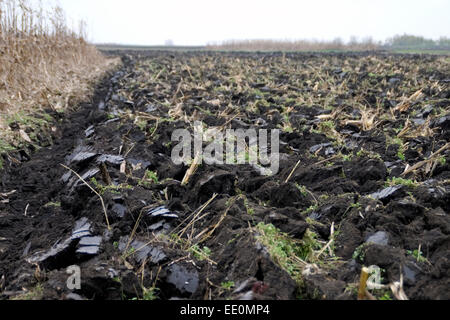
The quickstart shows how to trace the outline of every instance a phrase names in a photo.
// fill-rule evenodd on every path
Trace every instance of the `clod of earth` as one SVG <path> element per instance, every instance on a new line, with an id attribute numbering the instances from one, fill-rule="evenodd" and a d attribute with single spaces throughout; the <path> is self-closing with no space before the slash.
<path id="1" fill-rule="evenodd" d="M 367 238 L 366 243 L 372 243 L 382 245 L 387 245 L 389 240 L 389 237 L 387 233 L 383 231 L 379 231 Z"/>
<path id="2" fill-rule="evenodd" d="M 83 255 L 95 255 L 99 253 L 102 241 L 102 237 L 98 236 L 91 236 L 91 224 L 86 218 L 82 218 L 76 222 L 71 236 L 63 241 L 56 244 L 48 251 L 34 253 L 31 257 L 27 258 L 27 261 L 31 264 L 39 264 L 42 268 L 47 270 L 58 269 L 80 260 L 76 255 L 76 253 Z"/>
<path id="3" fill-rule="evenodd" d="M 374 193 L 370 194 L 370 197 L 375 198 L 373 199 L 381 200 L 386 203 L 387 202 L 392 198 L 399 194 L 400 190 L 402 190 L 404 186 L 402 185 L 395 185 L 397 186 L 392 186 L 379 191 Z"/>
<path id="4" fill-rule="evenodd" d="M 189 296 L 196 292 L 199 285 L 199 280 L 198 275 L 196 271 L 191 271 L 182 266 L 177 264 L 172 264 L 174 265 L 170 266 L 168 272 L 169 274 L 167 278 L 167 283 L 173 285 L 179 292 L 180 296 Z"/>
<path id="5" fill-rule="evenodd" d="M 178 217 L 178 215 L 177 214 L 172 212 L 165 207 L 164 206 L 160 206 L 162 207 L 158 207 L 150 210 L 145 214 L 152 218 L 160 218 L 177 219 Z"/>
<path id="6" fill-rule="evenodd" d="M 135 240 L 128 244 L 129 239 L 130 238 L 126 237 L 121 238 L 119 244 L 117 248 L 125 254 L 133 255 L 137 263 L 143 263 L 144 261 L 148 261 L 154 264 L 161 263 L 167 259 L 167 255 L 160 248 L 154 247 L 139 240 Z M 128 252 L 124 251 L 128 250 Z"/>

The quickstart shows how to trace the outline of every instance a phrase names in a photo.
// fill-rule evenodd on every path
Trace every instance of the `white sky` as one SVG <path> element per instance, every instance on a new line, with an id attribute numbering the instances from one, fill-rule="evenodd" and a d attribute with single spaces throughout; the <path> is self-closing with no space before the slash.
<path id="1" fill-rule="evenodd" d="M 360 38 L 371 36 L 376 40 L 383 40 L 396 34 L 408 33 L 436 39 L 442 36 L 450 37 L 450 0 L 274 0 L 89 0 L 60 0 L 59 4 L 63 7 L 69 19 L 75 21 L 82 19 L 88 23 L 89 40 L 96 43 L 111 43 L 153 45 L 164 44 L 169 38 L 177 45 L 198 45 L 232 39 L 307 39 L 330 40 L 338 36 L 347 41 L 352 35 Z M 50 4 L 54 0 L 44 0 Z"/>

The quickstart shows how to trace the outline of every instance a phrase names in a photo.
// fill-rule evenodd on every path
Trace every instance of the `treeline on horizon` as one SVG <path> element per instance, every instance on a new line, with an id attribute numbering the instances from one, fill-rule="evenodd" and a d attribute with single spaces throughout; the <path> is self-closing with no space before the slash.
<path id="1" fill-rule="evenodd" d="M 337 38 L 331 41 L 305 40 L 272 40 L 268 39 L 250 40 L 229 40 L 216 44 L 212 43 L 205 46 L 209 49 L 216 50 L 275 50 L 298 51 L 331 50 L 395 50 L 399 49 L 434 50 L 450 50 L 450 38 L 446 37 L 442 37 L 437 40 L 429 39 L 419 36 L 405 34 L 403 35 L 396 35 L 384 41 L 375 41 L 370 36 L 359 40 L 355 37 L 351 37 L 347 43 L 340 38 Z"/>
<path id="2" fill-rule="evenodd" d="M 437 40 L 429 39 L 421 36 L 417 36 L 404 34 L 405 35 L 397 35 L 391 38 L 387 39 L 384 45 L 385 47 L 400 48 L 404 47 L 430 49 L 450 49 L 450 38 L 446 37 L 442 37 Z"/>

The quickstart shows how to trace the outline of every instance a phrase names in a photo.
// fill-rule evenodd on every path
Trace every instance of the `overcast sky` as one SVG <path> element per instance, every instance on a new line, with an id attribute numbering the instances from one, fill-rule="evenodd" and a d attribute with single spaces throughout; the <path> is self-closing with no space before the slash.
<path id="1" fill-rule="evenodd" d="M 450 37 L 450 0 L 289 0 L 105 0 L 60 0 L 59 2 L 71 20 L 83 19 L 88 23 L 89 40 L 96 43 L 111 43 L 153 45 L 163 44 L 170 39 L 177 45 L 198 45 L 232 39 L 308 39 L 331 40 L 337 37 L 347 40 L 353 35 L 360 38 L 371 36 L 376 40 L 383 40 L 396 34 L 407 33 L 437 39 L 441 36 Z"/>

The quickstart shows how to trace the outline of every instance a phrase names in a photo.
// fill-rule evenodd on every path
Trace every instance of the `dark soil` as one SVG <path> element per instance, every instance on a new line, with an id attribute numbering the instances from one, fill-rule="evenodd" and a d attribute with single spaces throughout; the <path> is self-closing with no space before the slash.
<path id="1" fill-rule="evenodd" d="M 382 268 L 382 284 L 403 280 L 403 288 L 409 299 L 450 299 L 450 152 L 446 145 L 450 139 L 450 75 L 448 58 L 436 56 L 362 54 L 314 54 L 190 53 L 154 52 L 122 53 L 123 67 L 108 76 L 98 85 L 93 100 L 64 115 L 52 114 L 59 121 L 52 135 L 53 144 L 33 151 L 22 150 L 2 155 L 5 168 L 0 173 L 0 298 L 34 299 L 178 299 L 355 299 L 361 267 L 375 265 Z M 275 176 L 264 176 L 251 165 L 201 165 L 185 186 L 181 184 L 189 166 L 173 164 L 171 135 L 175 129 L 190 128 L 194 120 L 202 121 L 209 127 L 280 129 L 280 170 Z M 270 225 L 309 252 L 297 266 L 298 273 L 287 267 L 274 250 L 263 245 L 261 227 Z M 81 269 L 81 290 L 71 290 L 66 286 L 67 266 L 78 265 Z M 61 163 L 74 170 L 102 195 L 111 227 L 108 231 L 100 198 Z M 374 125 L 360 123 L 364 110 L 375 113 Z M 394 298 L 389 290 L 372 290 L 376 298 Z M 401 177 L 405 169 L 427 159 L 428 163 Z M 330 249 L 320 250 L 331 240 Z M 413 97 L 419 89 L 423 95 Z"/>

